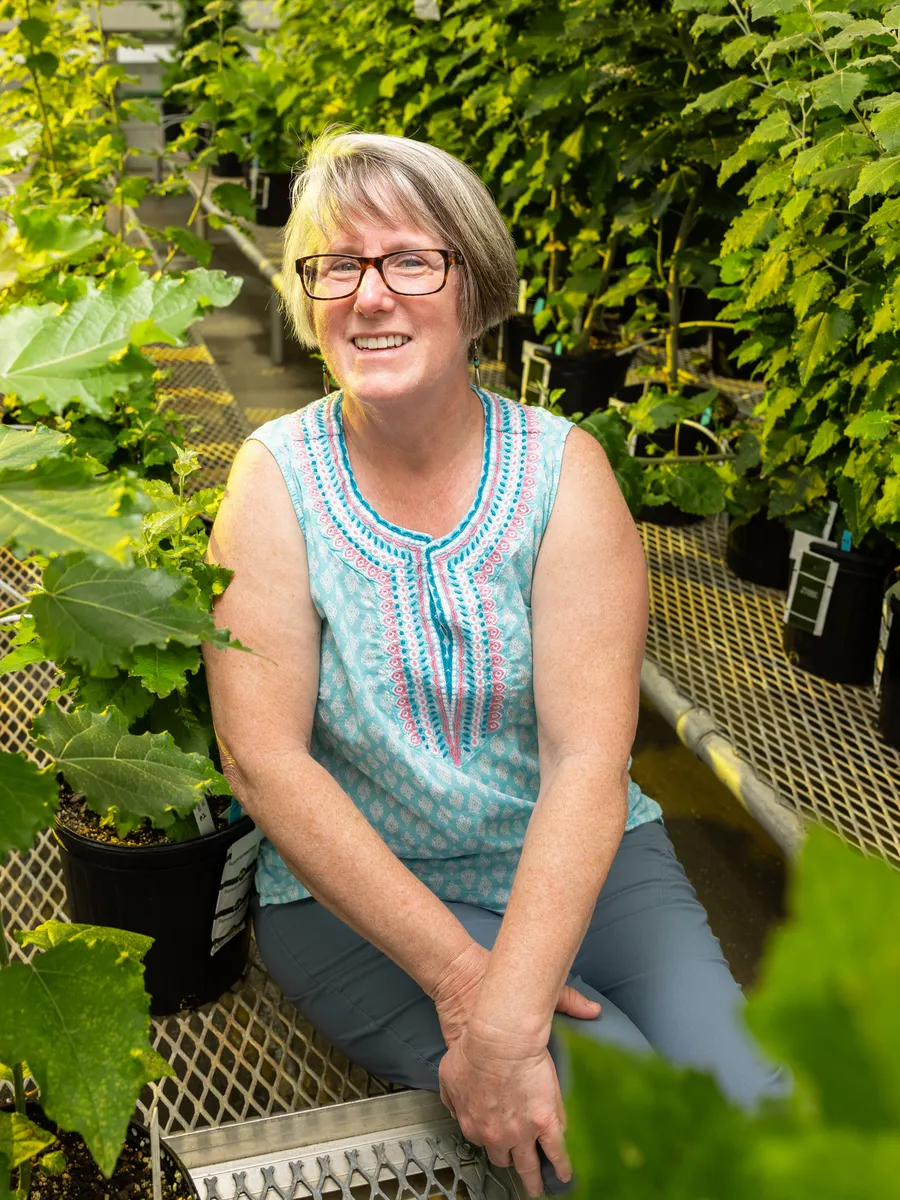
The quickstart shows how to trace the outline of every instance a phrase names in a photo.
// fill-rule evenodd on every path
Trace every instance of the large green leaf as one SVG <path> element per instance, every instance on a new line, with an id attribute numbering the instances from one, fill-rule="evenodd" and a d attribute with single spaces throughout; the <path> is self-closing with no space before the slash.
<path id="1" fill-rule="evenodd" d="M 89 945 L 99 941 L 110 943 L 142 963 L 153 942 L 150 936 L 112 927 L 91 925 L 50 920 L 41 924 L 33 930 L 21 931 L 16 934 L 16 939 L 22 947 L 35 946 L 43 951 L 72 940 L 86 941 Z"/>
<path id="2" fill-rule="evenodd" d="M 32 597 L 30 609 L 38 632 L 54 662 L 74 660 L 87 666 L 91 674 L 108 674 L 116 667 L 130 665 L 136 646 L 165 647 L 171 638 L 186 646 L 196 646 L 215 629 L 210 615 L 181 594 L 185 580 L 162 569 L 99 563 L 77 554 L 52 560 L 44 570 L 41 590 Z"/>
<path id="3" fill-rule="evenodd" d="M 851 108 L 868 83 L 868 76 L 865 72 L 848 69 L 842 69 L 814 81 L 810 86 L 814 107 L 820 108 L 836 105 L 845 113 Z"/>
<path id="4" fill-rule="evenodd" d="M 712 515 L 723 511 L 725 506 L 725 488 L 720 474 L 713 465 L 704 463 L 682 464 L 665 470 L 665 484 L 669 499 L 682 511 L 698 515 Z"/>
<path id="5" fill-rule="evenodd" d="M 73 441 L 63 434 L 38 424 L 33 430 L 16 429 L 8 426 L 0 425 L 0 471 L 28 469 L 44 459 L 61 457 Z"/>
<path id="6" fill-rule="evenodd" d="M 43 398 L 53 412 L 61 413 L 71 402 L 80 401 L 88 412 L 106 415 L 112 395 L 145 377 L 152 368 L 142 355 L 127 350 L 133 342 L 139 345 L 151 338 L 179 341 L 188 327 L 202 315 L 204 307 L 229 305 L 240 288 L 240 282 L 219 272 L 197 269 L 178 279 L 168 276 L 152 279 L 140 275 L 128 277 L 124 282 L 99 289 L 90 284 L 86 295 L 61 309 L 54 305 L 13 307 L 0 318 L 0 388 L 27 403 Z"/>
<path id="7" fill-rule="evenodd" d="M 892 103 L 884 106 L 877 112 L 872 114 L 869 118 L 870 127 L 889 154 L 893 154 L 900 150 L 900 97 L 896 97 Z"/>
<path id="8" fill-rule="evenodd" d="M 900 155 L 895 155 L 887 158 L 882 157 L 864 167 L 860 173 L 858 183 L 850 195 L 849 199 L 851 204 L 855 204 L 859 200 L 867 196 L 886 193 L 900 181 Z"/>
<path id="9" fill-rule="evenodd" d="M 34 724 L 40 746 L 54 757 L 57 769 L 62 772 L 73 790 L 84 795 L 90 809 L 113 820 L 121 837 L 148 819 L 155 828 L 165 830 L 179 817 L 186 817 L 205 793 L 229 795 L 228 782 L 215 770 L 208 758 L 180 751 L 169 733 L 128 734 L 126 718 L 113 707 L 100 715 L 82 709 L 63 714 L 55 705 L 48 706 Z"/>
<path id="10" fill-rule="evenodd" d="M 850 315 L 839 309 L 832 309 L 826 312 L 819 313 L 810 318 L 801 325 L 796 344 L 796 352 L 800 362 L 801 379 L 804 384 L 824 362 L 830 358 L 853 330 L 854 324 Z"/>
<path id="11" fill-rule="evenodd" d="M 93 477 L 85 464 L 76 461 L 50 458 L 31 469 L 0 471 L 0 543 L 25 553 L 35 552 L 49 554 L 79 551 L 123 561 L 128 557 L 128 543 L 140 527 L 140 513 L 120 513 L 127 486 L 122 480 Z"/>
<path id="12" fill-rule="evenodd" d="M 32 1158 L 56 1140 L 54 1135 L 36 1125 L 26 1117 L 16 1112 L 11 1113 L 0 1110 L 0 1173 L 5 1162 L 7 1169 L 16 1167 Z"/>
<path id="13" fill-rule="evenodd" d="M 897 419 L 887 412 L 882 410 L 870 410 L 857 417 L 847 425 L 845 432 L 848 437 L 881 441 L 887 437 L 896 424 Z"/>
<path id="14" fill-rule="evenodd" d="M 103 1173 L 108 1177 L 114 1168 L 140 1089 L 159 1073 L 158 1060 L 148 1060 L 149 1007 L 140 960 L 120 946 L 100 940 L 74 939 L 55 946 L 36 956 L 32 962 L 14 962 L 0 972 L 0 1060 L 26 1060 L 40 1088 L 42 1109 L 60 1127 L 80 1133 Z"/>
<path id="15" fill-rule="evenodd" d="M 58 789 L 54 776 L 42 771 L 18 754 L 0 752 L 0 865 L 12 849 L 27 851 L 31 848 L 38 833 L 51 823 L 58 801 Z"/>

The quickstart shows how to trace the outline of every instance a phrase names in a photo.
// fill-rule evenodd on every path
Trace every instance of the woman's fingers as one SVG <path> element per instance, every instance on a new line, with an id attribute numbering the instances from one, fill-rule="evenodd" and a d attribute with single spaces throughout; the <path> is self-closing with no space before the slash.
<path id="1" fill-rule="evenodd" d="M 564 985 L 562 989 L 556 1006 L 556 1010 L 572 1017 L 580 1019 L 595 1019 L 601 1013 L 601 1007 L 599 1003 L 589 999 L 570 985 Z"/>
<path id="2" fill-rule="evenodd" d="M 540 1144 L 560 1180 L 567 1183 L 572 1178 L 572 1166 L 564 1145 L 562 1127 L 557 1125 L 539 1138 Z"/>
<path id="3" fill-rule="evenodd" d="M 535 1143 L 524 1143 L 514 1147 L 511 1153 L 512 1163 L 524 1183 L 529 1196 L 538 1197 L 543 1194 L 543 1184 L 539 1160 Z"/>

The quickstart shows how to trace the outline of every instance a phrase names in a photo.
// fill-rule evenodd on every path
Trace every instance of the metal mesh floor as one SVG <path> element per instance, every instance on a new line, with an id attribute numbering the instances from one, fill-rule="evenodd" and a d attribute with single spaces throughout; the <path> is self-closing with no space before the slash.
<path id="1" fill-rule="evenodd" d="M 729 571 L 724 562 L 727 517 L 688 526 L 666 527 L 644 523 L 640 526 L 651 581 L 651 617 L 646 654 L 678 689 L 713 717 L 719 730 L 787 806 L 803 817 L 833 826 L 845 839 L 900 865 L 900 754 L 881 741 L 875 726 L 876 708 L 872 688 L 830 684 L 790 664 L 781 643 L 784 594 L 741 581 Z"/>

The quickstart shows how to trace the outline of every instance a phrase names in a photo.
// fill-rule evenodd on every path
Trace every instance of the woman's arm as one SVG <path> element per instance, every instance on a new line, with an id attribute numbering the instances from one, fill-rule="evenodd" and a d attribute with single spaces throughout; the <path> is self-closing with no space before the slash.
<path id="1" fill-rule="evenodd" d="M 540 549 L 532 587 L 533 668 L 541 769 L 541 787 L 507 908 L 469 1024 L 441 1063 L 442 1095 L 455 1110 L 466 1135 L 486 1146 L 492 1163 L 516 1166 L 531 1196 L 542 1192 L 536 1143 L 540 1143 L 561 1178 L 570 1178 L 570 1166 L 562 1143 L 564 1116 L 558 1083 L 547 1048 L 555 1000 L 586 931 L 597 898 L 621 838 L 627 817 L 627 765 L 637 721 L 639 677 L 647 620 L 646 570 L 638 534 L 601 447 L 577 428 L 568 435 L 557 498 Z"/>
<path id="2" fill-rule="evenodd" d="M 278 466 L 261 442 L 248 441 L 236 457 L 210 543 L 210 559 L 235 571 L 232 581 L 216 606 L 216 619 L 254 653 L 204 647 L 211 702 L 225 771 L 235 795 L 313 896 L 369 941 L 387 953 L 432 996 L 450 988 L 460 972 L 467 975 L 469 960 L 480 961 L 481 951 L 442 902 L 400 862 L 338 784 L 308 753 L 319 681 L 320 621 L 311 599 L 305 542 Z"/>
<path id="3" fill-rule="evenodd" d="M 487 1025 L 546 1042 L 556 996 L 587 929 L 595 903 L 621 839 L 627 815 L 627 765 L 637 725 L 640 670 L 645 640 L 648 608 L 646 568 L 639 535 L 601 447 L 589 434 L 574 428 L 567 440 L 558 494 L 539 553 L 532 590 L 534 689 L 540 748 L 541 790 L 529 827 L 506 914 L 473 1016 Z"/>

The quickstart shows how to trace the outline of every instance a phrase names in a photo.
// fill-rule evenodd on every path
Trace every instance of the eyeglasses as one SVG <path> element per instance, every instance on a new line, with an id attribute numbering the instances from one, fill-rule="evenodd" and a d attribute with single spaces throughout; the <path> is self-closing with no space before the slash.
<path id="1" fill-rule="evenodd" d="M 386 287 L 393 293 L 403 295 L 424 295 L 436 293 L 444 288 L 450 267 L 461 263 L 462 258 L 456 251 L 440 249 L 418 249 L 400 251 L 376 257 L 329 254 L 307 256 L 296 259 L 295 266 L 306 294 L 315 300 L 330 300 L 348 297 L 357 291 L 367 268 L 375 267 Z"/>

